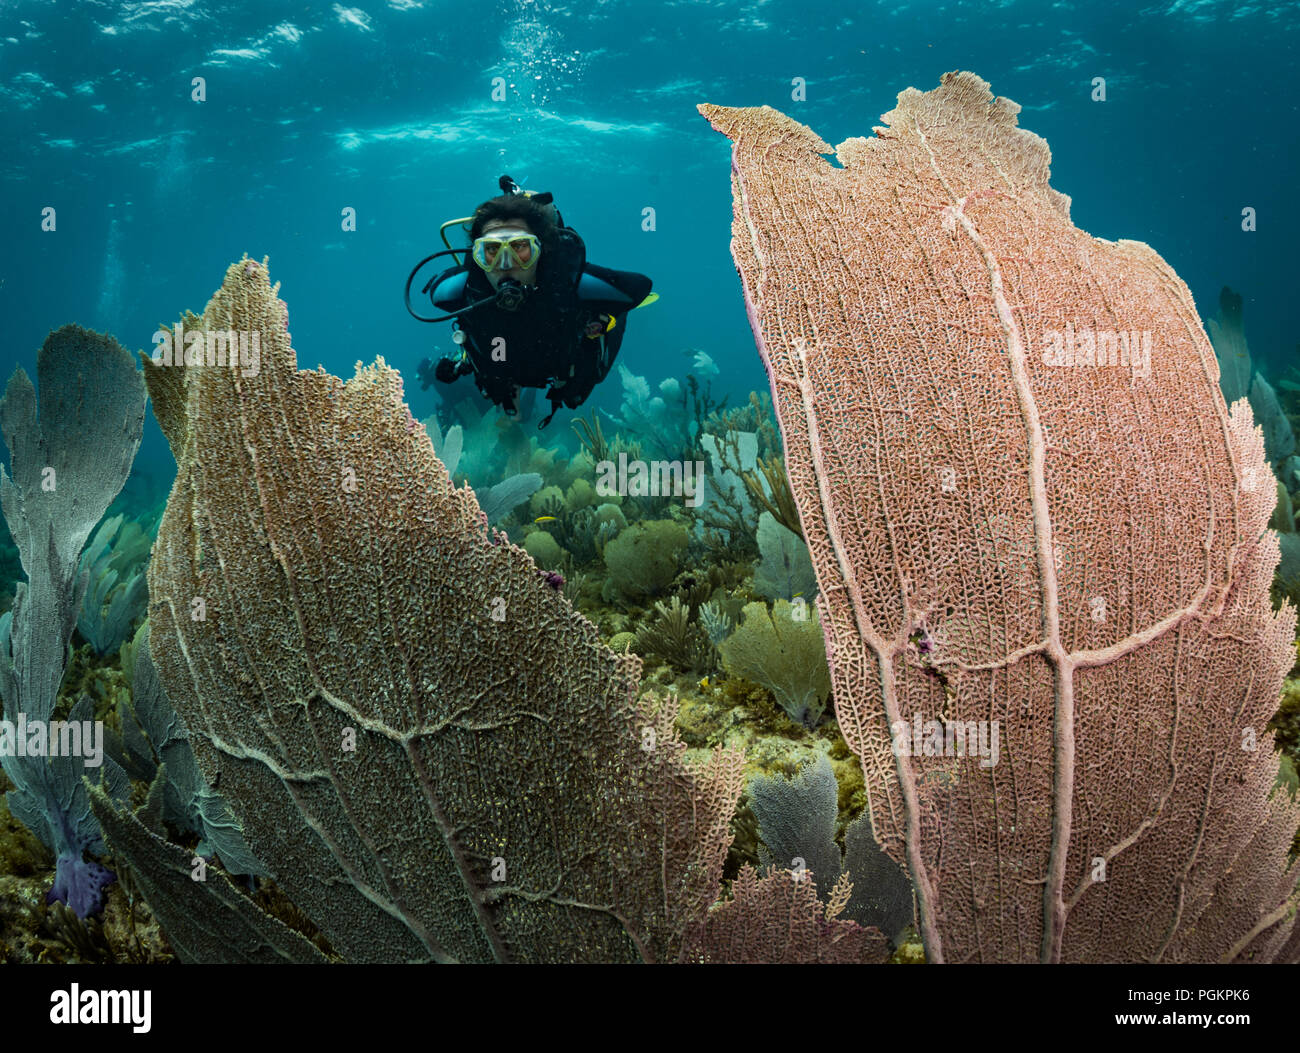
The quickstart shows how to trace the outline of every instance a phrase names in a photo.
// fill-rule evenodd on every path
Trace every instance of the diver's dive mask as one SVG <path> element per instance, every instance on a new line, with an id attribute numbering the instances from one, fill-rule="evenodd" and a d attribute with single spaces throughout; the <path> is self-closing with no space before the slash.
<path id="1" fill-rule="evenodd" d="M 535 235 L 519 233 L 486 234 L 473 241 L 472 258 L 484 270 L 510 270 L 515 268 L 528 269 L 536 265 L 541 249 L 540 241 Z"/>

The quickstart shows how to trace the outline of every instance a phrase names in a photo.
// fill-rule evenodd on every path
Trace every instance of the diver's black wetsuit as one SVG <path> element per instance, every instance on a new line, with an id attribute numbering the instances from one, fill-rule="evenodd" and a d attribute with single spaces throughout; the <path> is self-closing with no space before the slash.
<path id="1" fill-rule="evenodd" d="M 606 268 L 586 262 L 583 241 L 570 227 L 558 229 L 559 246 L 539 255 L 537 285 L 528 288 L 525 300 L 514 312 L 490 303 L 459 315 L 456 325 L 465 333 L 463 348 L 480 392 L 513 413 L 513 387 L 546 387 L 553 411 L 561 404 L 576 409 L 608 373 L 619 350 L 626 326 L 626 314 L 649 294 L 653 281 L 643 274 Z M 441 311 L 454 312 L 495 295 L 489 279 L 478 266 L 469 260 L 440 274 L 430 288 L 431 301 Z M 604 313 L 616 319 L 614 327 L 596 337 L 585 337 L 586 325 Z"/>

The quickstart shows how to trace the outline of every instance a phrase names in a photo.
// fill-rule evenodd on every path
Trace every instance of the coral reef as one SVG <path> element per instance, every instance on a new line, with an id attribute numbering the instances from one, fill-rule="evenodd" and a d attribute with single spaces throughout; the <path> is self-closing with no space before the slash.
<path id="1" fill-rule="evenodd" d="M 717 647 L 732 635 L 746 605 L 762 597 L 811 599 L 816 590 L 802 542 L 785 529 L 776 507 L 784 503 L 773 484 L 786 478 L 767 398 L 754 396 L 741 408 L 699 413 L 696 435 L 719 454 L 715 468 L 730 495 L 741 483 L 747 503 L 692 510 L 658 499 L 597 495 L 592 484 L 592 450 L 641 451 L 618 434 L 608 441 L 596 414 L 584 425 L 591 446 L 572 459 L 519 442 L 516 460 L 545 468 L 528 479 L 522 496 L 492 516 L 542 566 L 563 570 L 562 596 L 596 623 L 613 653 L 643 655 L 648 661 L 642 711 L 674 716 L 689 761 L 706 764 L 715 748 L 744 749 L 747 787 L 730 822 L 732 840 L 721 872 L 730 897 L 717 905 L 694 936 L 698 960 L 816 960 L 816 949 L 787 950 L 789 925 L 815 938 L 832 908 L 832 939 L 874 940 L 868 960 L 879 961 L 890 949 L 862 929 L 879 928 L 894 948 L 890 961 L 925 961 L 922 946 L 911 937 L 911 888 L 904 872 L 875 844 L 861 767 L 829 717 L 810 729 L 786 714 L 773 690 L 735 671 L 719 675 Z M 92 790 L 89 801 L 119 880 L 108 888 L 102 918 L 80 919 L 57 903 L 46 907 L 40 885 L 53 859 L 20 823 L 1 824 L 0 879 L 12 908 L 0 913 L 0 953 L 9 961 L 277 961 L 343 959 L 307 917 L 273 882 L 231 882 L 224 876 L 239 854 L 216 847 L 205 886 L 188 878 L 193 857 L 214 851 L 196 808 L 179 808 L 176 799 L 197 800 L 181 783 L 215 796 L 199 776 L 187 779 L 174 751 L 187 745 L 174 714 L 164 707 L 153 717 L 147 673 L 138 689 L 133 683 L 147 653 L 148 622 L 112 656 L 86 645 L 74 653 L 56 710 L 64 715 L 85 694 L 110 729 L 108 753 L 131 774 L 133 810 Z M 654 529 L 657 521 L 687 528 L 687 544 L 663 575 L 657 596 L 605 589 L 604 546 L 633 525 Z M 1295 796 L 1295 680 L 1288 680 L 1270 729 L 1283 752 L 1275 783 Z M 459 475 L 464 425 L 443 429 L 433 417 L 424 423 L 436 456 L 451 475 Z M 943 634 L 924 629 L 908 635 L 914 657 L 933 679 L 944 673 L 942 664 L 930 663 Z M 494 457 L 477 481 L 485 500 L 506 469 L 507 458 Z M 803 860 L 814 877 L 796 890 L 796 877 L 777 873 L 779 859 Z M 1270 526 L 1284 532 L 1295 514 L 1282 487 Z M 744 939 L 725 923 L 738 902 L 759 904 L 743 923 Z M 731 543 L 730 532 L 751 529 L 752 511 L 760 514 L 748 547 Z M 486 418 L 474 434 L 512 434 L 511 426 Z M 741 471 L 741 442 L 757 467 Z M 138 517 L 152 523 L 147 500 Z M 170 756 L 160 764 L 159 742 Z"/>
<path id="2" fill-rule="evenodd" d="M 619 363 L 619 373 L 623 388 L 623 398 L 619 415 L 613 419 L 619 426 L 638 437 L 647 456 L 667 460 L 689 459 L 699 430 L 699 422 L 690 411 L 679 381 L 668 377 L 659 384 L 659 395 L 652 396 L 646 379 L 633 374 L 624 364 Z"/>
<path id="3" fill-rule="evenodd" d="M 773 388 L 729 408 L 711 397 L 719 368 L 697 347 L 656 377 L 621 369 L 622 404 L 544 433 L 471 396 L 415 424 L 382 360 L 346 382 L 298 371 L 264 266 L 244 260 L 192 328 L 250 326 L 267 337 L 267 374 L 231 390 L 222 378 L 151 369 L 161 422 L 180 463 L 154 603 L 167 673 L 195 730 L 172 709 L 152 664 L 141 577 L 165 493 L 136 468 L 79 557 L 87 592 L 53 715 L 102 718 L 115 775 L 76 802 L 98 863 L 118 876 L 87 918 L 45 896 L 55 856 L 0 803 L 0 959 L 16 962 L 667 961 L 735 962 L 894 961 L 936 960 L 1288 959 L 1285 838 L 1300 785 L 1300 663 L 1270 708 L 1243 683 L 1235 633 L 1265 655 L 1287 624 L 1261 629 L 1255 547 L 1227 570 L 1214 544 L 1202 567 L 1143 540 L 1142 521 L 1196 546 L 1203 503 L 1220 532 L 1259 526 L 1256 502 L 1223 500 L 1223 466 L 1209 459 L 1210 498 L 1174 469 L 1163 517 L 1153 515 L 1139 486 L 1132 523 L 1095 498 L 1096 480 L 1131 498 L 1138 469 L 1114 470 L 1107 387 L 1079 366 L 1039 369 L 1049 332 L 1099 333 L 1132 317 L 1122 295 L 1109 313 L 1069 292 L 1050 315 L 1036 299 L 1045 253 L 1006 216 L 1003 192 L 1077 253 L 1077 271 L 1148 261 L 1142 250 L 1071 243 L 1050 211 L 1040 218 L 1047 164 L 993 106 L 990 147 L 958 174 L 969 100 L 947 99 L 954 119 L 925 125 L 925 97 L 910 98 L 952 195 L 902 146 L 844 146 L 845 179 L 887 149 L 917 244 L 861 240 L 866 255 L 926 270 L 844 319 L 830 281 L 798 304 L 752 272 L 751 247 L 796 277 L 800 264 L 769 242 L 765 174 L 805 164 L 813 136 L 789 121 L 756 151 L 744 120 L 737 150 L 739 262 Z M 1239 297 L 1226 289 L 1210 328 L 1225 402 L 1249 405 L 1278 485 L 1268 524 L 1281 546 L 1272 604 L 1300 599 L 1299 370 L 1269 384 L 1249 357 Z M 893 756 L 887 688 L 898 715 L 957 725 L 1000 721 L 1006 751 L 990 769 L 963 756 Z M 999 304 L 990 273 L 962 268 L 986 244 L 1022 337 L 1046 451 L 1035 466 L 1029 409 L 1017 414 L 996 324 L 945 282 Z M 1209 875 L 1191 865 L 1183 916 L 1135 907 L 1134 866 L 1169 890 L 1151 844 L 1185 841 L 1198 804 Z M 1022 499 L 1041 466 L 1055 551 L 1060 642 L 1071 659 L 1133 644 L 1114 626 L 1122 611 L 1139 661 L 1054 664 L 1033 508 Z M 598 464 L 681 458 L 706 463 L 699 504 L 598 470 Z M 1042 837 L 1061 817 L 1058 780 L 1070 774 L 1078 790 L 1064 891 L 1066 924 L 1052 915 L 1053 858 Z M 1160 655 L 1149 681 L 1196 677 L 1231 687 L 1217 703 L 1192 686 L 1171 704 L 1134 685 L 1145 648 Z M 1075 768 L 1051 740 L 1052 685 L 1069 681 L 1078 718 Z M 1195 384 L 1183 427 L 1238 448 L 1241 420 L 1212 414 Z M 1171 789 L 1150 778 L 1147 742 L 1168 755 L 1171 718 L 1192 739 Z M 786 197 L 781 219 L 825 216 L 823 170 Z M 1100 844 L 1107 885 L 1077 874 L 1098 835 L 1094 807 L 1134 844 Z M 1157 808 L 1116 817 L 1094 775 L 1097 768 Z M 1182 465 L 1176 439 L 1140 432 L 1136 466 Z M 1233 753 L 1227 707 L 1239 705 L 1257 754 Z M 0 527 L 0 579 L 21 576 L 20 552 Z M 1148 313 L 1163 327 L 1181 287 L 1171 278 Z M 1272 483 L 1250 457 L 1237 464 L 1242 491 Z M 1102 521 L 1138 535 L 1127 545 L 1093 532 Z M 1224 610 L 1192 594 L 1203 570 Z M 1167 945 L 1150 946 L 1148 914 L 1166 927 Z M 848 187 L 843 222 L 854 223 L 861 191 Z M 1132 368 L 1124 382 L 1140 393 L 1157 384 Z M 1235 850 L 1256 883 L 1222 863 Z M 1101 713 L 1120 728 L 1111 740 L 1097 733 Z M 789 471 L 774 411 L 790 431 Z M 906 866 L 919 866 L 918 915 Z M 980 177 L 991 157 L 1008 181 Z M 1233 785 L 1207 778 L 1206 755 Z"/>

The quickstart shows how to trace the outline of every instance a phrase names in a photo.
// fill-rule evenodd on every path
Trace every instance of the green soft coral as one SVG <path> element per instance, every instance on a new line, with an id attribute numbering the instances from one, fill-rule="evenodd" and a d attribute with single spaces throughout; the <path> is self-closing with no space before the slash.
<path id="1" fill-rule="evenodd" d="M 1267 726 L 1274 734 L 1274 745 L 1290 763 L 1293 772 L 1300 769 L 1300 679 L 1288 679 L 1284 681 L 1279 708 Z"/>
<path id="2" fill-rule="evenodd" d="M 536 530 L 524 537 L 523 546 L 529 554 L 539 566 L 548 569 L 556 569 L 563 565 L 565 557 L 565 551 L 550 534 L 543 530 Z"/>
<path id="3" fill-rule="evenodd" d="M 770 614 L 764 602 L 747 603 L 742 613 L 743 622 L 719 648 L 727 672 L 756 682 L 771 690 L 781 706 L 792 719 L 809 727 L 815 726 L 825 710 L 831 687 L 824 640 L 816 611 L 804 603 L 778 600 Z"/>
<path id="4" fill-rule="evenodd" d="M 603 547 L 603 556 L 608 573 L 607 591 L 631 599 L 659 595 L 672 583 L 678 571 L 681 559 L 688 545 L 688 536 L 685 527 L 671 520 L 652 520 L 631 525 Z"/>

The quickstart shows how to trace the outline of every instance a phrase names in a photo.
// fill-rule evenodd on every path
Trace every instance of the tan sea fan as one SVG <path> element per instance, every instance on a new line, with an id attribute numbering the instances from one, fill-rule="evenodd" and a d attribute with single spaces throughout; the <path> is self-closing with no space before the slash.
<path id="1" fill-rule="evenodd" d="M 233 264 L 202 317 L 185 323 L 201 333 L 257 334 L 261 368 L 146 366 L 150 394 L 179 466 L 149 571 L 152 656 L 168 696 L 187 723 L 203 773 L 235 810 L 254 854 L 271 868 L 278 884 L 348 961 L 676 961 L 716 898 L 740 781 L 740 755 L 719 750 L 699 768 L 686 765 L 669 705 L 650 713 L 634 699 L 640 669 L 636 656 L 616 656 L 520 549 L 489 529 L 470 488 L 456 489 L 402 400 L 400 377 L 380 360 L 345 382 L 322 370 L 299 371 L 286 328 L 287 312 L 261 263 Z"/>

